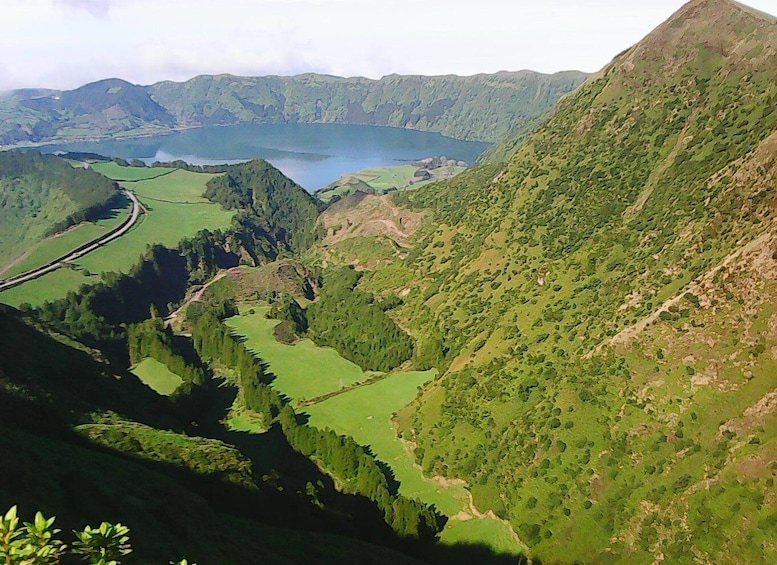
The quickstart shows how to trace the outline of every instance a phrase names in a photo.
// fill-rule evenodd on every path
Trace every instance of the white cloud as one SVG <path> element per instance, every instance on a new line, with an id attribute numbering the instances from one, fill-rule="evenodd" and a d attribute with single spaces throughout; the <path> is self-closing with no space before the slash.
<path id="1" fill-rule="evenodd" d="M 84 10 L 94 16 L 100 18 L 104 18 L 109 12 L 114 1 L 115 0 L 54 0 L 54 3 L 65 9 L 71 9 Z"/>
<path id="2" fill-rule="evenodd" d="M 14 55 L 3 60 L 6 70 L 0 77 L 0 89 L 34 86 L 72 88 L 89 81 L 114 76 L 145 84 L 165 79 L 184 80 L 194 75 L 224 73 L 252 75 L 311 72 L 378 77 L 392 73 L 435 74 L 470 74 L 529 68 L 547 73 L 571 68 L 595 72 L 614 56 L 640 39 L 682 5 L 681 0 L 477 0 L 220 0 L 0 0 L 4 3 L 0 29 L 0 50 Z M 751 0 L 762 10 L 777 12 L 777 0 Z"/>

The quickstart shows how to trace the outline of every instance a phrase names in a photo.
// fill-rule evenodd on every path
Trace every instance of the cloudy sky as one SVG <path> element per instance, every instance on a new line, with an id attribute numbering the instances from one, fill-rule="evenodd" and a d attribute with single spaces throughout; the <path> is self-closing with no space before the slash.
<path id="1" fill-rule="evenodd" d="M 120 77 L 143 85 L 166 79 L 181 81 L 200 74 L 285 75 L 312 72 L 378 78 L 387 74 L 466 74 L 526 69 L 548 72 L 570 69 L 597 71 L 622 50 L 631 46 L 683 5 L 683 0 L 53 0 L 0 0 L 0 90 L 24 87 L 72 88 L 100 78 Z M 777 15 L 777 0 L 745 0 L 749 5 Z"/>

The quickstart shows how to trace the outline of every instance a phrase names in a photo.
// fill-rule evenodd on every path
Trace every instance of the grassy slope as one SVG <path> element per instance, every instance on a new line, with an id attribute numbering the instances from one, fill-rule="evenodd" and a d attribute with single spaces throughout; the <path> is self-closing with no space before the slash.
<path id="1" fill-rule="evenodd" d="M 150 180 L 133 183 L 130 187 L 150 213 L 144 215 L 139 224 L 124 236 L 79 260 L 77 264 L 93 272 L 114 271 L 125 271 L 134 264 L 149 244 L 158 243 L 168 246 L 176 246 L 181 239 L 195 235 L 199 230 L 224 228 L 229 227 L 233 214 L 210 202 L 202 197 L 207 182 L 213 175 L 178 170 L 171 174 Z"/>
<path id="2" fill-rule="evenodd" d="M 378 458 L 389 464 L 400 482 L 402 493 L 436 505 L 443 512 L 450 516 L 469 511 L 469 494 L 461 484 L 444 486 L 423 476 L 407 446 L 396 436 L 392 415 L 415 398 L 418 389 L 433 378 L 434 371 L 393 374 L 375 383 L 356 388 L 303 409 L 311 415 L 311 424 L 324 428 L 329 427 L 340 433 L 351 435 L 360 443 L 371 446 Z M 226 322 L 247 340 L 246 345 L 269 364 L 269 370 L 278 376 L 273 386 L 293 398 L 309 398 L 339 389 L 345 382 L 342 377 L 349 378 L 351 383 L 361 381 L 367 376 L 357 367 L 329 348 L 319 348 L 309 340 L 290 346 L 278 343 L 271 332 L 277 321 L 264 318 L 267 308 L 256 308 L 256 313 L 233 317 Z M 497 551 L 516 552 L 520 549 L 507 526 L 496 520 L 487 518 L 467 521 L 465 527 L 459 519 L 450 521 L 441 539 L 448 543 L 482 543 Z M 246 414 L 236 414 L 229 420 L 234 429 L 249 431 L 261 431 Z"/>
<path id="3" fill-rule="evenodd" d="M 55 230 L 63 230 L 66 218 L 73 218 L 72 224 L 88 210 L 94 211 L 116 195 L 114 184 L 92 171 L 75 168 L 68 162 L 52 155 L 43 155 L 34 150 L 27 152 L 12 151 L 0 153 L 0 252 L 0 266 L 8 264 Z"/>
<path id="4" fill-rule="evenodd" d="M 0 239 L 3 243 L 0 258 L 0 263 L 7 264 L 37 243 L 43 240 L 47 232 L 52 226 L 78 209 L 77 204 L 54 188 L 40 187 L 21 188 L 17 186 L 15 190 L 24 192 L 26 196 L 19 195 L 18 199 L 22 204 L 3 209 L 0 225 L 2 229 Z M 5 194 L 8 189 L 2 186 L 0 193 Z"/>
<path id="5" fill-rule="evenodd" d="M 167 396 L 171 395 L 175 390 L 183 381 L 180 376 L 172 372 L 162 363 L 152 358 L 147 358 L 142 361 L 132 368 L 132 373 L 136 375 L 142 382 L 158 393 Z"/>
<path id="6" fill-rule="evenodd" d="M 214 230 L 229 227 L 233 213 L 228 211 L 202 197 L 207 182 L 213 175 L 178 170 L 149 180 L 126 183 L 127 187 L 137 195 L 148 211 L 127 234 L 82 258 L 73 263 L 76 269 L 84 269 L 91 274 L 113 271 L 125 271 L 135 264 L 148 245 L 158 243 L 173 247 L 183 238 L 193 236 L 202 229 Z M 26 302 L 37 305 L 48 299 L 60 298 L 71 290 L 76 290 L 80 285 L 90 281 L 90 277 L 75 271 L 61 269 L 55 272 L 5 292 L 0 297 L 7 304 L 17 305 Z M 123 168 L 146 172 L 156 170 L 125 167 L 115 171 L 116 176 L 123 174 Z"/>
<path id="7" fill-rule="evenodd" d="M 115 162 L 111 161 L 92 164 L 91 168 L 112 179 L 119 181 L 135 181 L 152 179 L 170 173 L 176 169 L 161 167 L 146 168 L 142 167 L 130 167 L 122 166 Z"/>
<path id="8" fill-rule="evenodd" d="M 425 470 L 467 478 L 478 503 L 509 519 L 540 558 L 606 560 L 613 556 L 650 563 L 659 549 L 670 560 L 772 559 L 775 509 L 774 362 L 774 253 L 775 102 L 774 73 L 777 44 L 771 21 L 753 17 L 728 1 L 694 3 L 562 103 L 555 116 L 522 146 L 505 169 L 492 165 L 464 174 L 432 193 L 406 194 L 436 208 L 440 224 L 406 266 L 417 279 L 400 314 L 421 338 L 437 333 L 451 350 L 451 371 L 426 393 L 416 412 L 402 412 L 403 432 L 422 447 Z M 642 332 L 608 346 L 610 338 L 655 312 L 675 295 L 676 305 Z M 757 236 L 760 258 L 751 261 L 738 256 L 719 272 L 712 269 Z M 391 279 L 370 287 L 393 288 Z M 724 54 L 708 49 L 712 40 Z"/>
<path id="9" fill-rule="evenodd" d="M 273 384 L 276 388 L 295 400 L 309 399 L 329 393 L 361 381 L 369 377 L 370 373 L 365 373 L 356 365 L 340 356 L 334 349 L 318 347 L 310 339 L 304 339 L 293 345 L 282 344 L 275 339 L 272 329 L 280 322 L 265 318 L 265 314 L 269 311 L 269 307 L 257 307 L 254 314 L 245 314 L 231 318 L 226 322 L 237 334 L 246 338 L 246 346 L 270 365 L 270 369 L 277 377 Z"/>
<path id="10" fill-rule="evenodd" d="M 62 233 L 49 237 L 32 247 L 24 258 L 6 271 L 2 276 L 9 277 L 30 270 L 45 264 L 67 253 L 85 243 L 102 235 L 125 221 L 129 212 L 128 208 L 114 210 L 115 214 L 110 217 L 92 222 L 84 222 Z"/>
<path id="11" fill-rule="evenodd" d="M 0 293 L 0 302 L 16 307 L 25 303 L 33 305 L 39 305 L 48 300 L 52 301 L 63 297 L 70 291 L 74 291 L 84 284 L 94 283 L 100 280 L 98 275 L 86 275 L 82 272 L 71 268 L 61 268 L 55 271 L 6 291 Z"/>

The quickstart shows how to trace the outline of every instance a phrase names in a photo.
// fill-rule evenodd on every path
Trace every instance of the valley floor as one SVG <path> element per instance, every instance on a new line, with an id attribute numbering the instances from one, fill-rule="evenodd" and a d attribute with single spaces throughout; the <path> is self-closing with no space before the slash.
<path id="1" fill-rule="evenodd" d="M 265 318 L 269 307 L 243 305 L 240 310 L 248 313 L 227 320 L 236 333 L 245 338 L 247 346 L 269 365 L 269 370 L 277 377 L 273 385 L 297 403 L 308 398 L 312 402 L 299 410 L 308 414 L 312 425 L 352 436 L 361 444 L 368 445 L 379 459 L 390 466 L 401 485 L 400 493 L 433 505 L 450 518 L 442 534 L 443 543 L 482 543 L 496 551 L 516 554 L 526 549 L 509 525 L 491 514 L 482 514 L 474 506 L 471 495 L 463 482 L 426 477 L 416 462 L 410 445 L 398 437 L 393 421 L 394 414 L 415 399 L 418 390 L 435 377 L 436 371 L 391 373 L 375 380 L 375 373 L 366 373 L 330 348 L 317 347 L 311 340 L 303 340 L 293 345 L 280 344 L 273 335 L 273 328 L 279 322 Z M 250 427 L 245 415 L 238 410 L 231 415 L 231 425 L 244 430 Z M 259 426 L 253 431 L 264 431 Z"/>

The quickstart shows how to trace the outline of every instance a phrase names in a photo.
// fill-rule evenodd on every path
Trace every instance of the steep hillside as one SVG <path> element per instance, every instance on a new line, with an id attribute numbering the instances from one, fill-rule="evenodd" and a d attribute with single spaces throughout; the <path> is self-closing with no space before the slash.
<path id="1" fill-rule="evenodd" d="M 417 443 L 417 457 L 427 473 L 467 479 L 479 507 L 507 518 L 536 555 L 546 560 L 651 562 L 658 556 L 672 562 L 770 561 L 775 558 L 777 439 L 774 432 L 777 347 L 774 286 L 777 143 L 777 29 L 774 19 L 727 0 L 693 0 L 636 46 L 628 50 L 559 105 L 554 117 L 518 147 L 507 165 L 489 164 L 429 190 L 396 194 L 395 202 L 434 211 L 423 243 L 389 276 L 366 275 L 362 287 L 378 293 L 402 292 L 406 303 L 395 313 L 419 340 L 418 361 L 449 369 L 399 420 L 405 438 Z"/>
<path id="2" fill-rule="evenodd" d="M 5 119 L 0 132 L 0 144 L 9 145 L 24 141 L 38 142 L 49 139 L 88 138 L 131 131 L 139 134 L 149 131 L 164 131 L 176 125 L 173 116 L 150 97 L 146 87 L 135 85 L 119 79 L 106 79 L 68 91 L 55 91 L 35 89 L 27 89 L 7 93 L 0 101 L 0 113 Z"/>
<path id="3" fill-rule="evenodd" d="M 200 563 L 244 563 L 259 560 L 271 563 L 304 563 L 312 557 L 327 563 L 411 563 L 416 561 L 395 551 L 360 541 L 352 537 L 393 544 L 380 520 L 363 501 L 334 492 L 331 480 L 288 446 L 281 432 L 249 437 L 227 433 L 213 420 L 232 400 L 216 383 L 200 385 L 208 390 L 177 395 L 173 402 L 152 392 L 130 374 L 103 360 L 98 353 L 23 319 L 8 307 L 0 307 L 0 328 L 6 339 L 0 362 L 0 397 L 4 406 L 0 418 L 0 453 L 5 464 L 0 467 L 0 501 L 4 508 L 17 503 L 25 516 L 37 509 L 57 517 L 57 525 L 65 531 L 104 520 L 119 521 L 130 526 L 134 563 L 166 562 L 185 556 Z"/>
<path id="4" fill-rule="evenodd" d="M 545 75 L 529 71 L 467 77 L 449 76 L 432 77 L 392 75 L 379 80 L 308 74 L 291 77 L 237 77 L 229 75 L 200 76 L 183 83 L 161 82 L 147 87 L 134 85 L 118 79 L 108 79 L 65 92 L 36 89 L 26 89 L 0 94 L 0 145 L 58 140 L 104 137 L 109 135 L 159 133 L 185 127 L 247 123 L 344 123 L 402 127 L 439 132 L 452 137 L 494 142 L 512 128 L 543 115 L 555 105 L 559 97 L 580 85 L 588 75 L 574 71 Z"/>
<path id="5" fill-rule="evenodd" d="M 315 226 L 319 211 L 319 202 L 305 190 L 266 161 L 258 158 L 248 162 L 226 167 L 223 175 L 211 179 L 208 183 L 205 197 L 221 204 L 226 210 L 236 209 L 244 211 L 238 221 L 245 234 L 250 233 L 254 237 L 268 235 L 276 248 L 301 251 L 307 248 L 316 237 Z"/>
<path id="6" fill-rule="evenodd" d="M 0 273 L 5 265 L 45 237 L 86 219 L 90 219 L 107 210 L 119 195 L 115 183 L 94 171 L 73 167 L 67 161 L 51 155 L 43 155 L 36 151 L 0 152 Z"/>

